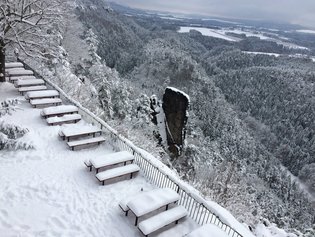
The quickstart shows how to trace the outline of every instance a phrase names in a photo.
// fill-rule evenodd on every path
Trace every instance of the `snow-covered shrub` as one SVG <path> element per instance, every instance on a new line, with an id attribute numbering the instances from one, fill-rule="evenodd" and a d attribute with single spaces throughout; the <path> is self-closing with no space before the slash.
<path id="1" fill-rule="evenodd" d="M 22 128 L 19 126 L 14 125 L 10 124 L 7 124 L 3 122 L 1 122 L 0 125 L 0 131 L 4 134 L 10 139 L 17 139 L 25 135 L 28 131 L 28 129 Z"/>
<path id="2" fill-rule="evenodd" d="M 12 98 L 14 99 L 6 99 L 6 100 L 1 102 L 0 107 L 0 117 L 1 117 L 7 114 L 11 114 L 11 112 L 16 110 L 16 105 L 19 104 L 19 100 L 16 98 Z"/>
<path id="3" fill-rule="evenodd" d="M 13 139 L 7 138 L 9 137 L 0 131 L 0 150 L 13 150 L 23 149 L 25 150 L 32 149 L 35 147 L 30 143 Z"/>
<path id="4" fill-rule="evenodd" d="M 133 117 L 136 118 L 136 123 L 133 125 L 136 127 L 142 127 L 144 123 L 145 124 L 149 124 L 151 121 L 151 113 L 152 111 L 150 107 L 150 99 L 147 95 L 143 94 L 141 94 L 139 98 L 135 100 L 134 104 L 133 105 L 134 108 L 132 112 L 133 112 Z"/>
<path id="5" fill-rule="evenodd" d="M 6 149 L 9 150 L 25 149 L 26 150 L 34 148 L 32 144 L 27 142 L 21 141 L 18 139 L 24 136 L 28 131 L 29 130 L 18 126 L 1 122 L 0 125 L 0 150 Z"/>
<path id="6" fill-rule="evenodd" d="M 25 149 L 32 149 L 33 145 L 27 142 L 20 141 L 19 138 L 23 137 L 28 131 L 28 129 L 12 124 L 8 124 L 3 121 L 1 122 L 0 123 L 0 150 L 6 149 L 10 150 Z M 4 101 L 1 102 L 0 107 L 0 117 L 4 116 L 5 115 L 11 115 L 12 113 L 18 109 L 17 104 L 19 104 L 19 100 L 15 98 L 13 99 L 8 99 Z"/>

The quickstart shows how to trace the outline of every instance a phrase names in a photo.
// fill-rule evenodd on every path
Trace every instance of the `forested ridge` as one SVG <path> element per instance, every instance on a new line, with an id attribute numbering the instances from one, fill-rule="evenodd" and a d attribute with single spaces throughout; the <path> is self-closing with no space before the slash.
<path id="1" fill-rule="evenodd" d="M 306 233 L 309 229 L 314 229 L 315 155 L 315 101 L 314 97 L 315 63 L 308 59 L 290 58 L 289 53 L 300 52 L 274 43 L 248 37 L 239 42 L 229 42 L 221 39 L 204 36 L 195 31 L 185 34 L 176 33 L 176 25 L 148 17 L 138 17 L 126 16 L 95 0 L 81 0 L 76 2 L 75 13 L 85 30 L 81 33 L 81 37 L 92 49 L 93 60 L 78 63 L 73 61 L 71 66 L 75 74 L 80 76 L 85 84 L 90 83 L 95 89 L 91 98 L 102 108 L 102 112 L 98 111 L 107 121 L 140 146 L 150 143 L 154 154 L 160 154 L 161 160 L 178 171 L 179 175 L 195 186 L 206 196 L 223 205 L 241 220 L 252 225 L 266 218 L 282 227 L 293 231 Z M 170 158 L 156 138 L 159 129 L 151 122 L 150 96 L 161 99 L 166 86 L 173 86 L 187 93 L 191 97 L 185 152 L 178 158 Z M 245 54 L 244 50 L 280 53 L 287 54 L 277 57 L 266 55 Z M 114 70 L 104 72 L 103 63 Z M 300 186 L 295 177 L 303 182 L 304 188 Z M 129 125 L 128 131 L 123 130 Z"/>

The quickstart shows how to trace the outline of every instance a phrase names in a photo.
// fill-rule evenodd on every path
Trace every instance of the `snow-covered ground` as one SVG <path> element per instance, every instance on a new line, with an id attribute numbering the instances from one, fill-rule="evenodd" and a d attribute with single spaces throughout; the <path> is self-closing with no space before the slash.
<path id="1" fill-rule="evenodd" d="M 243 53 L 252 54 L 256 55 L 259 54 L 267 55 L 272 56 L 279 57 L 280 55 L 281 54 L 273 53 L 259 52 L 247 51 L 243 51 Z"/>
<path id="2" fill-rule="evenodd" d="M 315 34 L 315 31 L 313 30 L 303 29 L 301 30 L 295 30 L 298 32 L 302 33 Z"/>
<path id="3" fill-rule="evenodd" d="M 293 58 L 304 58 L 312 60 L 312 62 L 315 62 L 315 57 L 311 57 L 307 55 L 301 54 L 293 54 L 289 55 L 274 53 L 261 52 L 245 51 L 241 51 L 244 53 L 249 54 L 260 55 L 258 54 L 265 55 L 273 56 L 277 57 L 282 56 L 287 56 Z"/>
<path id="4" fill-rule="evenodd" d="M 228 33 L 243 34 L 247 37 L 257 37 L 261 39 L 261 40 L 265 40 L 272 41 L 278 44 L 291 49 L 295 49 L 310 50 L 306 47 L 300 46 L 293 43 L 283 41 L 277 38 L 274 38 L 264 35 L 263 32 L 250 30 L 251 29 L 242 29 L 238 28 L 232 29 L 229 28 L 213 29 L 201 27 L 191 27 L 181 26 L 179 31 L 177 32 L 182 33 L 187 33 L 191 30 L 194 30 L 199 31 L 202 35 L 209 36 L 217 38 L 220 38 L 229 41 L 239 41 L 243 39 L 236 37 L 234 37 L 226 34 Z M 275 36 L 277 36 L 276 33 Z"/>
<path id="5" fill-rule="evenodd" d="M 227 33 L 244 34 L 247 36 L 245 37 L 257 37 L 263 40 L 266 40 L 271 38 L 264 35 L 260 32 L 255 32 L 239 29 L 223 29 L 221 30 L 217 30 L 224 34 Z"/>
<path id="6" fill-rule="evenodd" d="M 5 99 L 18 97 L 22 100 L 18 110 L 9 115 L 0 118 L 1 121 L 30 129 L 23 139 L 32 142 L 36 149 L 25 151 L 0 151 L 0 237 L 17 236 L 29 237 L 38 236 L 78 236 L 133 237 L 140 236 L 140 232 L 134 225 L 134 216 L 130 215 L 127 218 L 117 205 L 121 199 L 138 193 L 141 189 L 148 190 L 155 188 L 145 180 L 141 173 L 134 179 L 123 178 L 118 182 L 113 182 L 104 186 L 100 185 L 95 176 L 94 172 L 90 173 L 83 163 L 85 159 L 104 155 L 113 152 L 112 148 L 107 144 L 92 148 L 75 151 L 70 151 L 65 142 L 58 137 L 59 126 L 47 126 L 46 122 L 40 116 L 40 109 L 35 109 L 18 94 L 17 89 L 8 83 L 0 83 L 0 102 Z M 153 236 L 183 236 L 198 227 L 189 217 L 177 224 Z M 78 123 L 84 125 L 84 121 Z"/>
<path id="7" fill-rule="evenodd" d="M 216 30 L 211 29 L 207 28 L 199 27 L 180 27 L 179 33 L 187 33 L 191 30 L 195 30 L 200 32 L 202 35 L 209 36 L 217 38 L 220 38 L 229 41 L 240 41 L 238 40 L 240 39 L 229 36 L 228 36 L 223 33 L 221 33 Z"/>
<path id="8" fill-rule="evenodd" d="M 112 182 L 104 186 L 100 185 L 95 176 L 94 172 L 89 172 L 83 163 L 87 158 L 99 157 L 114 152 L 111 146 L 107 143 L 98 147 L 75 151 L 71 151 L 58 135 L 61 126 L 47 126 L 46 121 L 40 117 L 40 109 L 34 109 L 17 91 L 11 83 L 0 83 L 0 101 L 10 98 L 20 98 L 19 109 L 0 118 L 0 122 L 18 125 L 30 131 L 21 139 L 34 144 L 35 150 L 0 151 L 0 237 L 19 236 L 25 237 L 42 236 L 46 237 L 55 236 L 70 237 L 75 236 L 134 237 L 142 235 L 134 225 L 135 218 L 131 213 L 127 218 L 117 204 L 123 199 L 138 194 L 142 190 L 146 191 L 156 188 L 152 185 L 140 174 L 132 180 L 123 178 L 118 182 Z M 184 236 L 199 227 L 191 218 L 186 218 L 177 225 L 172 225 L 157 232 L 151 236 L 168 237 Z M 211 210 L 225 222 L 247 237 L 254 236 L 249 231 L 246 226 L 240 223 L 225 209 L 216 203 L 208 201 Z M 278 237 L 297 236 L 289 234 L 272 224 L 268 223 L 268 227 L 260 223 L 255 229 L 255 234 L 259 237 Z M 81 121 L 76 125 L 89 126 L 85 122 Z M 147 157 L 152 157 L 148 152 Z"/>

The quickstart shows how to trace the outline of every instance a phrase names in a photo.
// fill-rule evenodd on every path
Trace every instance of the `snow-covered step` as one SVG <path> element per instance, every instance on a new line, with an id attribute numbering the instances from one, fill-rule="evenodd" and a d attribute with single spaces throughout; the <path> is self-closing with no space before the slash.
<path id="1" fill-rule="evenodd" d="M 134 196 L 128 196 L 120 201 L 119 204 L 119 206 L 125 214 L 127 216 L 130 209 L 129 208 L 127 204 L 132 200 L 137 198 L 138 197 L 142 196 L 144 193 L 153 192 L 160 189 L 156 189 L 146 192 L 141 192 Z"/>
<path id="2" fill-rule="evenodd" d="M 128 165 L 119 167 L 107 170 L 96 174 L 96 178 L 104 185 L 106 180 L 108 180 L 119 177 L 127 175 L 130 175 L 130 178 L 132 178 L 133 174 L 139 172 L 140 170 L 139 166 L 138 166 L 135 164 L 130 164 Z"/>
<path id="3" fill-rule="evenodd" d="M 25 71 L 26 69 L 25 70 L 22 66 L 21 68 L 11 68 L 5 69 L 6 76 L 7 74 L 8 76 L 12 73 L 10 72 L 21 71 Z"/>
<path id="4" fill-rule="evenodd" d="M 21 76 L 34 75 L 34 72 L 32 70 L 18 69 L 14 69 L 10 70 L 10 69 L 7 71 L 10 77 L 13 76 Z"/>
<path id="5" fill-rule="evenodd" d="M 179 200 L 180 197 L 178 193 L 173 190 L 169 188 L 159 188 L 161 189 L 157 189 L 150 191 L 141 193 L 143 194 L 131 199 L 127 204 L 127 205 L 132 212 L 133 212 L 136 217 L 136 223 L 138 218 L 154 211 L 159 209 L 160 208 L 165 206 L 168 207 L 168 205 L 175 202 Z"/>
<path id="6" fill-rule="evenodd" d="M 15 81 L 14 85 L 18 88 L 21 87 L 36 86 L 45 85 L 45 81 L 41 79 L 31 79 L 27 80 L 19 80 Z"/>
<path id="7" fill-rule="evenodd" d="M 42 86 L 35 86 L 21 87 L 17 90 L 22 94 L 26 92 L 32 91 L 36 91 L 47 90 L 47 87 L 44 85 L 40 85 Z"/>
<path id="8" fill-rule="evenodd" d="M 20 71 L 24 71 L 26 70 L 22 67 L 20 68 L 11 68 L 5 69 L 5 76 L 9 78 L 10 80 L 10 76 L 11 72 Z"/>
<path id="9" fill-rule="evenodd" d="M 38 99 L 30 100 L 30 104 L 34 107 L 36 108 L 38 106 L 43 106 L 52 105 L 56 105 L 54 106 L 60 105 L 62 104 L 62 100 L 59 98 L 46 98 L 44 99 Z"/>
<path id="10" fill-rule="evenodd" d="M 37 91 L 27 92 L 25 96 L 26 99 L 28 100 L 35 99 L 48 98 L 52 98 L 59 97 L 59 92 L 56 90 L 45 90 L 41 91 Z"/>
<path id="11" fill-rule="evenodd" d="M 97 144 L 99 145 L 103 142 L 105 142 L 105 138 L 103 137 L 94 137 L 92 138 L 91 138 L 80 140 L 73 141 L 67 142 L 67 144 L 73 151 L 74 149 L 75 148 L 80 146 L 91 145 Z M 72 116 L 70 115 L 64 115 L 67 116 Z"/>
<path id="12" fill-rule="evenodd" d="M 42 117 L 45 118 L 56 116 L 60 116 L 68 114 L 78 113 L 78 108 L 76 106 L 70 105 L 60 105 L 62 106 L 51 107 L 43 109 L 40 114 L 41 114 Z"/>
<path id="13" fill-rule="evenodd" d="M 48 125 L 53 125 L 51 126 L 58 125 L 59 125 L 67 123 L 76 123 L 80 121 L 81 119 L 81 115 L 79 114 L 67 114 L 60 117 L 50 117 L 46 119 Z"/>
<path id="14" fill-rule="evenodd" d="M 10 77 L 10 82 L 14 83 L 15 81 L 22 80 L 36 79 L 36 77 L 31 75 L 32 76 L 16 76 Z"/>
<path id="15" fill-rule="evenodd" d="M 102 156 L 103 157 L 98 157 L 90 159 L 90 162 L 95 169 L 97 174 L 99 170 L 99 169 L 114 165 L 120 164 L 123 163 L 126 165 L 127 162 L 131 162 L 131 164 L 134 160 L 134 156 L 130 153 L 127 151 L 120 151 L 122 152 L 118 152 Z"/>
<path id="16" fill-rule="evenodd" d="M 229 236 L 227 233 L 217 226 L 213 224 L 207 224 L 203 226 L 198 228 L 187 235 L 187 237 L 207 237 L 211 236 L 220 237 L 227 237 Z"/>
<path id="17" fill-rule="evenodd" d="M 146 236 L 174 222 L 177 224 L 179 220 L 187 216 L 187 212 L 185 208 L 181 206 L 177 206 L 173 208 L 158 214 L 145 220 L 141 222 L 140 222 L 138 227 L 141 232 Z"/>
<path id="18" fill-rule="evenodd" d="M 5 67 L 6 69 L 11 68 L 23 68 L 24 67 L 23 63 L 19 62 L 7 62 L 9 63 L 5 63 Z"/>
<path id="19" fill-rule="evenodd" d="M 95 137 L 95 135 L 99 133 L 100 136 L 102 134 L 102 130 L 100 128 L 92 126 L 68 126 L 59 131 L 59 135 L 63 140 L 67 139 L 67 141 L 70 141 L 70 139 L 83 137 L 87 136 L 91 136 Z"/>

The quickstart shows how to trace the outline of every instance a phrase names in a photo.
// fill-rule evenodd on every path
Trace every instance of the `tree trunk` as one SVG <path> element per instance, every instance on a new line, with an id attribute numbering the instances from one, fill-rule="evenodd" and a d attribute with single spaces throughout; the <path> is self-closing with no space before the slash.
<path id="1" fill-rule="evenodd" d="M 3 41 L 0 40 L 0 83 L 3 82 L 5 82 L 5 50 Z"/>

